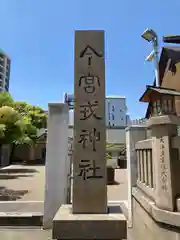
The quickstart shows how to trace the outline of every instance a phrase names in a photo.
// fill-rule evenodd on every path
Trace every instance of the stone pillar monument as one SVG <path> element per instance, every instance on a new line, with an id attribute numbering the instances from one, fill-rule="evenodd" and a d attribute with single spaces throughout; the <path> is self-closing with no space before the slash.
<path id="1" fill-rule="evenodd" d="M 74 179 L 73 186 L 73 213 L 107 213 L 107 197 L 106 174 L 106 141 L 105 108 L 105 72 L 104 49 L 104 31 L 76 31 L 75 34 L 75 99 L 74 126 L 74 146 L 73 169 L 73 175 Z"/>
<path id="2" fill-rule="evenodd" d="M 127 233 L 127 228 L 125 216 L 122 213 L 120 206 L 116 206 L 116 211 L 113 212 L 114 206 L 107 206 L 107 186 L 106 175 L 107 171 L 106 162 L 106 136 L 105 113 L 105 72 L 104 49 L 104 31 L 75 31 L 75 86 L 74 84 L 75 94 L 74 131 L 73 158 L 73 192 L 72 205 L 62 205 L 57 212 L 53 220 L 53 239 L 126 239 Z"/>

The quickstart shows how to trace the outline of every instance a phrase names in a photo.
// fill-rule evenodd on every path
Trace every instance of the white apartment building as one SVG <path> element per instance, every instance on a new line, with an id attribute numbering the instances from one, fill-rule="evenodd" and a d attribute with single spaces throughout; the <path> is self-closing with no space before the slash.
<path id="1" fill-rule="evenodd" d="M 9 85 L 10 73 L 10 69 L 11 61 L 9 57 L 0 49 L 0 92 L 3 91 L 9 91 Z"/>
<path id="2" fill-rule="evenodd" d="M 106 99 L 106 123 L 108 127 L 126 127 L 127 125 L 127 112 L 126 99 L 125 97 L 115 96 L 107 96 Z"/>

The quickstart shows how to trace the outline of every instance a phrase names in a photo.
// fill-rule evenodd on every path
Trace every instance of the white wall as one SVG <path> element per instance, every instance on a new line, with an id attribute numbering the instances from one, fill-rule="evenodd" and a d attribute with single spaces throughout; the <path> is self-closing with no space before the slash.
<path id="1" fill-rule="evenodd" d="M 125 141 L 125 129 L 107 129 L 106 134 L 107 142 L 110 143 L 125 143 L 126 139 Z"/>

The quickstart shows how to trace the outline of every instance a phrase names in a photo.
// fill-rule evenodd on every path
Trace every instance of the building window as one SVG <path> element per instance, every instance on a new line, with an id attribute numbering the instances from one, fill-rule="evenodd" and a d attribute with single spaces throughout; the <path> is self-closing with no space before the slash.
<path id="1" fill-rule="evenodd" d="M 3 66 L 4 66 L 4 61 L 0 59 L 0 65 Z"/>
<path id="2" fill-rule="evenodd" d="M 112 107 L 112 110 L 114 113 L 115 109 L 114 104 Z"/>
<path id="3" fill-rule="evenodd" d="M 1 65 L 0 67 L 0 72 L 3 73 L 4 73 L 4 69 Z"/>
<path id="4" fill-rule="evenodd" d="M 10 75 L 10 71 L 6 71 L 6 76 L 9 77 Z"/>
<path id="5" fill-rule="evenodd" d="M 4 55 L 0 53 L 0 58 L 4 59 Z"/>
<path id="6" fill-rule="evenodd" d="M 7 65 L 11 66 L 10 65 L 10 61 L 11 60 L 7 59 Z"/>
<path id="7" fill-rule="evenodd" d="M 114 115 L 113 113 L 112 116 L 112 120 L 115 120 Z"/>
<path id="8" fill-rule="evenodd" d="M 8 88 L 9 84 L 9 82 L 10 81 L 6 80 L 5 84 Z"/>
<path id="9" fill-rule="evenodd" d="M 5 86 L 5 90 L 8 92 L 9 91 L 9 87 L 7 86 Z"/>

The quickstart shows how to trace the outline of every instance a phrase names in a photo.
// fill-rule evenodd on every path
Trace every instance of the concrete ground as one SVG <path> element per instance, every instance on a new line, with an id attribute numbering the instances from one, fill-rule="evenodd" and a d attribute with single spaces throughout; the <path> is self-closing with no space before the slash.
<path id="1" fill-rule="evenodd" d="M 34 229 L 0 229 L 0 239 L 5 240 L 51 240 L 52 238 L 52 231 L 50 230 L 46 231 L 48 230 Z"/>
<path id="2" fill-rule="evenodd" d="M 29 211 L 42 212 L 43 210 L 44 191 L 45 179 L 45 166 L 29 166 L 17 165 L 13 165 L 4 169 L 0 169 L 0 212 L 4 211 L 29 212 Z M 32 240 L 50 240 L 52 235 L 51 231 L 45 231 L 37 228 L 35 229 L 4 229 L 0 228 L 0 239 L 13 240 Z M 117 202 L 121 200 L 127 200 L 127 170 L 115 169 L 115 185 L 108 185 L 108 200 L 113 202 Z M 33 201 L 30 205 L 28 201 Z"/>
<path id="3" fill-rule="evenodd" d="M 127 200 L 128 198 L 128 193 L 127 176 L 127 170 L 125 169 L 116 169 L 115 172 L 115 184 L 113 185 L 108 185 L 108 201 L 112 201 Z"/>
<path id="4" fill-rule="evenodd" d="M 12 165 L 5 168 L 1 169 L 0 170 L 0 201 L 43 201 L 44 199 L 44 194 L 45 172 L 45 167 L 43 166 L 34 166 L 16 165 Z"/>
<path id="5" fill-rule="evenodd" d="M 32 166 L 16 165 L 12 165 L 6 168 L 0 169 L 0 201 L 44 201 L 45 174 L 45 166 Z M 115 185 L 108 185 L 108 200 L 110 201 L 127 200 L 127 170 L 115 169 Z"/>

